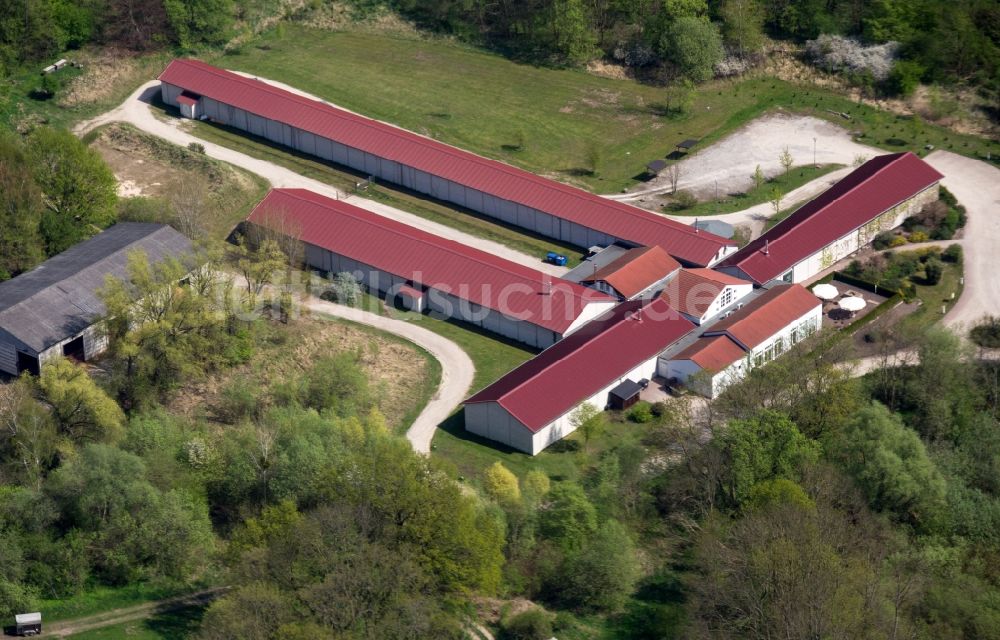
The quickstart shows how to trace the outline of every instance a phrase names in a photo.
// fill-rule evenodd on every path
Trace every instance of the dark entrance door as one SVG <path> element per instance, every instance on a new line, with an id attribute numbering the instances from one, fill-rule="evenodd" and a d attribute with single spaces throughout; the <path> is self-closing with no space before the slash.
<path id="1" fill-rule="evenodd" d="M 85 360 L 84 345 L 84 337 L 81 335 L 67 343 L 63 347 L 63 355 L 66 357 L 81 361 Z"/>
<path id="2" fill-rule="evenodd" d="M 19 375 L 26 371 L 37 377 L 40 373 L 39 361 L 37 357 L 18 351 L 17 354 L 17 369 Z"/>

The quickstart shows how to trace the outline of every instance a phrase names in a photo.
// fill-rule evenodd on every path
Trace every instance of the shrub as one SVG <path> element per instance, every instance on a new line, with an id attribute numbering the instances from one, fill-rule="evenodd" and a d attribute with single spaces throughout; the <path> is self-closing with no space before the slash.
<path id="1" fill-rule="evenodd" d="M 988 316 L 977 325 L 970 330 L 970 339 L 976 344 L 985 348 L 1000 348 L 1000 317 L 992 316 Z"/>
<path id="2" fill-rule="evenodd" d="M 873 240 L 872 243 L 873 248 L 877 250 L 882 250 L 890 247 L 897 236 L 891 231 L 880 232 Z"/>
<path id="3" fill-rule="evenodd" d="M 961 245 L 957 244 L 952 244 L 945 249 L 942 254 L 942 259 L 947 262 L 954 263 L 961 263 L 963 259 L 963 250 Z"/>
<path id="4" fill-rule="evenodd" d="M 673 195 L 673 200 L 669 205 L 671 209 L 677 211 L 689 209 L 693 207 L 697 204 L 697 198 L 690 192 L 686 190 L 681 190 Z"/>
<path id="5" fill-rule="evenodd" d="M 930 285 L 935 285 L 939 283 L 943 274 L 944 268 L 943 263 L 937 257 L 933 257 L 926 261 L 924 269 L 926 283 Z"/>
<path id="6" fill-rule="evenodd" d="M 654 417 L 650 403 L 641 400 L 628 411 L 627 416 L 630 421 L 641 424 L 645 424 L 651 422 Z"/>
<path id="7" fill-rule="evenodd" d="M 808 41 L 805 46 L 805 51 L 809 59 L 816 65 L 830 72 L 845 72 L 853 76 L 870 75 L 874 80 L 882 81 L 889 77 L 899 45 L 895 41 L 876 45 L 866 46 L 856 39 L 835 35 L 824 34 L 813 40 Z"/>
<path id="8" fill-rule="evenodd" d="M 196 142 L 192 142 L 188 144 L 188 149 L 196 153 L 205 154 L 205 148 L 203 144 Z"/>
<path id="9" fill-rule="evenodd" d="M 900 60 L 894 64 L 885 84 L 889 93 L 900 96 L 907 97 L 913 94 L 920 82 L 925 70 L 921 65 L 915 62 L 906 60 Z"/>
<path id="10" fill-rule="evenodd" d="M 502 640 L 547 640 L 552 637 L 553 631 L 552 624 L 553 616 L 541 608 L 535 607 L 510 617 L 501 623 L 502 630 L 498 637 Z"/>
<path id="11" fill-rule="evenodd" d="M 669 410 L 666 401 L 657 401 L 651 405 L 650 409 L 653 416 L 660 418 L 668 414 Z"/>
<path id="12" fill-rule="evenodd" d="M 929 237 L 927 233 L 923 231 L 913 231 L 909 236 L 909 241 L 913 243 L 920 243 L 928 241 Z"/>
<path id="13" fill-rule="evenodd" d="M 236 377 L 222 389 L 216 407 L 216 413 L 219 419 L 230 423 L 234 423 L 254 415 L 258 405 L 257 396 L 257 390 L 253 388 L 246 378 Z"/>
<path id="14" fill-rule="evenodd" d="M 898 247 L 906 244 L 907 240 L 905 236 L 899 235 L 894 235 L 889 245 L 890 248 Z"/>

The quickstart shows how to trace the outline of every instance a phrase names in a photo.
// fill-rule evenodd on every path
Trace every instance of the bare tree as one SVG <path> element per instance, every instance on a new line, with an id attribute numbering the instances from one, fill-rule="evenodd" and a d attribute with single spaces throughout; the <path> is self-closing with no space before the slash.
<path id="1" fill-rule="evenodd" d="M 170 200 L 173 211 L 172 220 L 173 225 L 178 231 L 191 238 L 199 238 L 204 234 L 205 230 L 204 220 L 208 214 L 208 208 L 206 204 L 208 193 L 208 185 L 202 178 L 190 176 L 182 180 L 173 193 Z"/>
<path id="2" fill-rule="evenodd" d="M 673 163 L 667 169 L 667 173 L 671 188 L 671 195 L 677 194 L 678 184 L 683 172 L 683 170 L 679 163 Z"/>
<path id="3" fill-rule="evenodd" d="M 771 191 L 769 196 L 769 200 L 774 210 L 775 215 L 779 214 L 781 210 L 781 205 L 784 197 L 784 193 L 778 187 L 774 187 Z"/>
<path id="4" fill-rule="evenodd" d="M 779 156 L 779 161 L 783 169 L 783 172 L 786 173 L 790 170 L 794 163 L 794 160 L 787 146 L 785 146 Z"/>

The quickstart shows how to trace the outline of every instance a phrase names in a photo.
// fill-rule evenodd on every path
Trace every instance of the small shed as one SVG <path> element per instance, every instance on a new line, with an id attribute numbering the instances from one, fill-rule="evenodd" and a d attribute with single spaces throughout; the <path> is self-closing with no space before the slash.
<path id="1" fill-rule="evenodd" d="M 614 410 L 622 410 L 627 409 L 637 403 L 642 389 L 639 383 L 627 379 L 609 391 L 609 407 Z"/>
<path id="2" fill-rule="evenodd" d="M 200 97 L 190 92 L 184 91 L 178 96 L 177 101 L 181 116 L 186 118 L 197 119 L 200 117 Z"/>
<path id="3" fill-rule="evenodd" d="M 15 634 L 19 636 L 32 636 L 39 635 L 42 630 L 42 618 L 40 612 L 27 613 L 15 615 Z"/>
<path id="4" fill-rule="evenodd" d="M 655 176 L 660 174 L 668 165 L 666 161 L 661 159 L 657 159 L 650 162 L 646 165 L 647 171 L 650 174 Z"/>
<path id="5" fill-rule="evenodd" d="M 396 292 L 396 298 L 401 306 L 406 309 L 419 313 L 422 313 L 424 309 L 424 292 L 417 288 L 407 285 L 401 285 Z"/>
<path id="6" fill-rule="evenodd" d="M 686 153 L 700 141 L 696 139 L 686 139 L 676 145 L 676 151 L 682 153 Z"/>

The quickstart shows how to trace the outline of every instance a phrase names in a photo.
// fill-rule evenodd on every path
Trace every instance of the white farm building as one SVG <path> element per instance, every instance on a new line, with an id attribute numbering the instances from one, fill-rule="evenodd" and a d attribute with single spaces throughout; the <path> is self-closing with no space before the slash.
<path id="1" fill-rule="evenodd" d="M 182 115 L 206 118 L 394 184 L 461 206 L 549 238 L 584 248 L 618 242 L 632 246 L 659 246 L 686 265 L 711 266 L 737 249 L 733 242 L 656 214 L 541 177 L 515 167 L 462 150 L 379 121 L 373 120 L 250 78 L 194 60 L 174 59 L 160 76 L 162 101 L 181 110 Z"/>
<path id="2" fill-rule="evenodd" d="M 304 245 L 307 266 L 329 275 L 348 272 L 369 290 L 411 309 L 463 321 L 536 348 L 548 347 L 614 306 L 616 299 L 599 292 L 543 273 L 379 215 L 339 200 L 334 200 L 303 189 L 272 189 L 251 213 L 246 222 L 282 233 L 293 233 Z"/>

